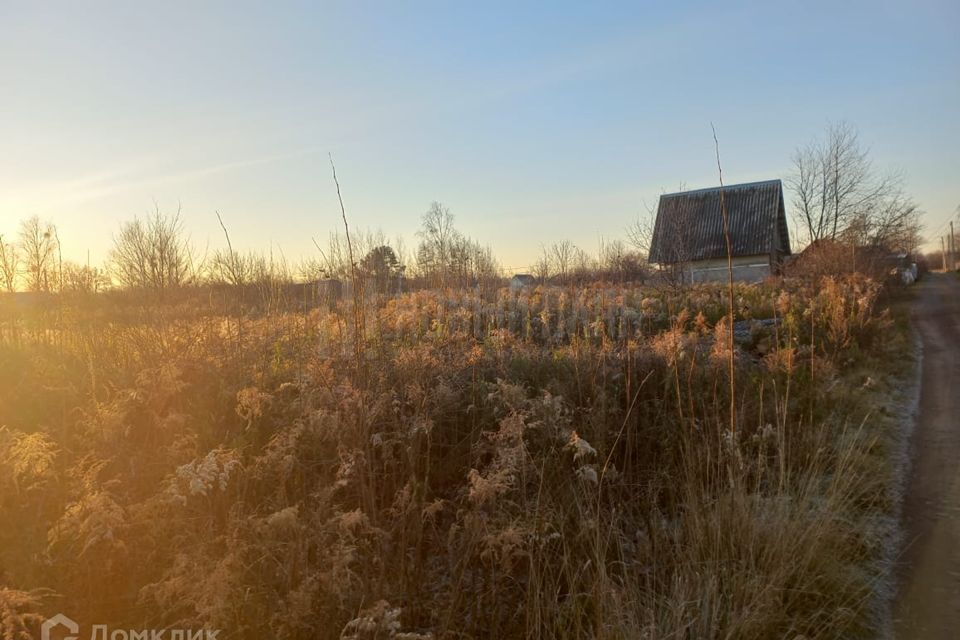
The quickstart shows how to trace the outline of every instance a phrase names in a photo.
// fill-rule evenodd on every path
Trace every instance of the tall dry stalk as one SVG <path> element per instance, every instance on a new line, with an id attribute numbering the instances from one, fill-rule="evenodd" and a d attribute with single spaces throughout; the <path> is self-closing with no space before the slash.
<path id="1" fill-rule="evenodd" d="M 350 231 L 334 162 L 331 153 L 329 155 L 333 178 L 335 184 L 347 241 L 352 283 L 354 332 L 354 353 L 358 375 L 363 379 L 364 357 L 365 319 L 364 306 L 364 296 L 362 278 L 358 269 L 353 250 L 353 246 Z"/>
<path id="2" fill-rule="evenodd" d="M 731 433 L 735 438 L 737 432 L 736 405 L 735 360 L 734 347 L 734 286 L 732 256 L 732 246 L 729 229 L 729 218 L 725 203 L 724 190 L 718 140 L 715 129 L 711 122 L 711 127 L 713 134 L 720 186 L 720 202 L 727 256 L 728 284 L 729 305 L 728 310 L 729 368 L 729 385 L 730 389 L 729 418 Z"/>
<path id="3" fill-rule="evenodd" d="M 244 284 L 239 277 L 237 255 L 233 249 L 231 240 L 227 229 L 219 211 L 215 211 L 216 216 L 225 236 L 228 247 L 229 257 L 228 267 L 231 272 L 231 277 L 240 293 L 239 300 L 239 305 L 236 318 L 237 322 L 237 349 L 238 354 L 243 354 L 243 326 L 242 322 L 243 308 Z"/>

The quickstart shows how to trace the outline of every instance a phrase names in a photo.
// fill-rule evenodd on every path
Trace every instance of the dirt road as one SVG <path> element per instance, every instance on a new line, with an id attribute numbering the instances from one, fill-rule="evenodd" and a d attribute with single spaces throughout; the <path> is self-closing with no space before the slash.
<path id="1" fill-rule="evenodd" d="M 899 591 L 894 611 L 896 638 L 921 640 L 960 639 L 960 281 L 955 274 L 930 274 L 918 284 L 917 297 L 912 314 L 923 345 L 923 356 L 918 416 L 910 444 L 912 461 L 911 473 L 907 483 L 903 514 L 904 542 L 901 559 Z"/>

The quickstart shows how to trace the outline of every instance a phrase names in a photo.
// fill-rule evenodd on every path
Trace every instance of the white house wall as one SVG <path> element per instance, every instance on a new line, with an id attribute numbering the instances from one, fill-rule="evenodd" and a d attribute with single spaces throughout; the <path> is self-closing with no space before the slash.
<path id="1" fill-rule="evenodd" d="M 770 255 L 763 254 L 754 256 L 743 256 L 732 258 L 734 280 L 744 282 L 755 282 L 763 280 L 771 275 Z M 696 282 L 711 282 L 726 281 L 728 277 L 728 266 L 726 258 L 695 261 L 690 266 L 691 281 Z"/>

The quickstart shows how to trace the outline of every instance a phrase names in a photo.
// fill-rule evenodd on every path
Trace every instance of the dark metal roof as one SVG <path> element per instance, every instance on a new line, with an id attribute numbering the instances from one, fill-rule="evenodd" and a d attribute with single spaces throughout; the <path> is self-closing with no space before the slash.
<path id="1" fill-rule="evenodd" d="M 661 195 L 649 255 L 650 262 L 665 264 L 727 257 L 721 208 L 720 187 Z M 729 220 L 732 257 L 779 253 L 783 255 L 790 255 L 789 236 L 785 213 L 782 184 L 779 180 L 723 186 L 724 201 Z"/>

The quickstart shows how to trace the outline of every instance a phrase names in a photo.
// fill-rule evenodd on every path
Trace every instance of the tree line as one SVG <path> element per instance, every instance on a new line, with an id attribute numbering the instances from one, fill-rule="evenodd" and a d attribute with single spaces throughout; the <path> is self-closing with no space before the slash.
<path id="1" fill-rule="evenodd" d="M 190 285 L 211 284 L 247 286 L 327 279 L 346 281 L 358 274 L 376 292 L 391 293 L 405 286 L 440 287 L 476 286 L 498 282 L 506 274 L 491 250 L 457 229 L 451 209 L 435 201 L 422 216 L 415 249 L 409 253 L 401 239 L 389 240 L 381 231 L 365 231 L 348 238 L 341 232 L 332 232 L 324 246 L 314 241 L 318 254 L 292 266 L 284 256 L 233 250 L 227 226 L 218 213 L 228 247 L 210 253 L 198 251 L 184 228 L 182 212 L 164 213 L 156 208 L 151 214 L 122 223 L 103 268 L 62 260 L 56 226 L 35 216 L 23 221 L 15 238 L 0 236 L 0 286 L 4 291 L 69 292 L 93 293 L 113 287 L 161 292 Z M 842 123 L 829 126 L 824 136 L 795 151 L 792 170 L 785 181 L 791 192 L 796 236 L 801 245 L 826 242 L 861 247 L 876 247 L 891 251 L 915 251 L 921 243 L 920 209 L 905 191 L 901 174 L 877 171 L 854 126 Z M 564 284 L 600 279 L 618 281 L 643 280 L 651 271 L 646 259 L 656 211 L 652 209 L 626 230 L 626 240 L 602 242 L 598 254 L 592 256 L 566 239 L 546 246 L 528 270 L 538 281 Z"/>
<path id="2" fill-rule="evenodd" d="M 489 246 L 485 246 L 456 228 L 456 218 L 447 205 L 434 201 L 422 216 L 415 249 L 409 252 L 401 238 L 391 239 L 378 229 L 351 233 L 356 265 L 351 263 L 348 241 L 343 231 L 332 231 L 324 243 L 314 241 L 316 254 L 292 265 L 280 252 L 241 251 L 233 247 L 225 221 L 218 213 L 227 247 L 202 251 L 191 240 L 180 209 L 168 214 L 156 208 L 148 214 L 121 223 L 104 264 L 98 267 L 62 259 L 60 240 L 55 223 L 34 216 L 22 221 L 15 236 L 0 235 L 0 287 L 7 292 L 23 291 L 53 293 L 94 293 L 116 288 L 157 293 L 198 285 L 227 285 L 237 287 L 271 286 L 328 280 L 350 281 L 355 273 L 363 278 L 366 291 L 387 294 L 411 288 L 437 288 L 500 285 L 506 273 Z M 644 256 L 620 240 L 603 243 L 595 257 L 566 240 L 542 247 L 542 254 L 529 269 L 538 281 L 565 284 L 599 279 L 624 281 L 642 278 L 647 270 Z"/>

